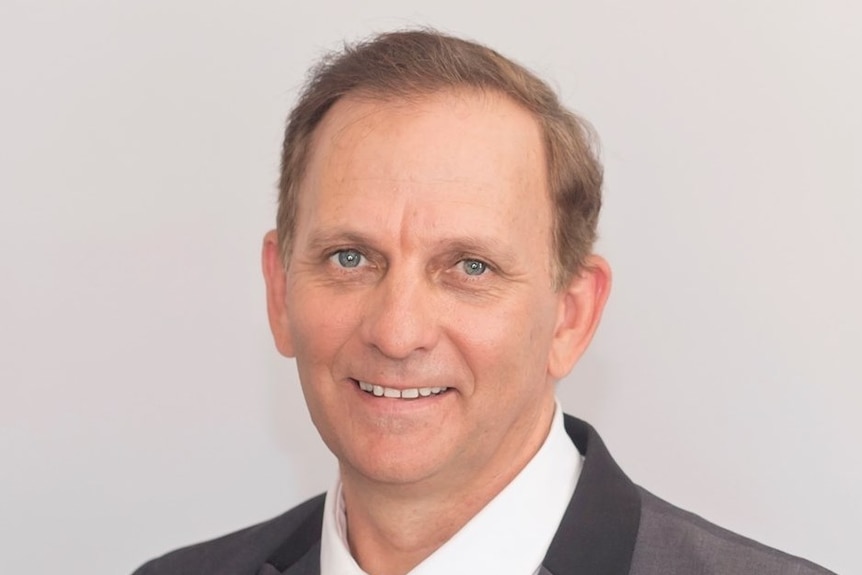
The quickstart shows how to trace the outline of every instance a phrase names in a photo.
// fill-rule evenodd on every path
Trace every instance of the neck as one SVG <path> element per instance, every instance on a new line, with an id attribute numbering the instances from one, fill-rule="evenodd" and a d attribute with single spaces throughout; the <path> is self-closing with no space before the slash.
<path id="1" fill-rule="evenodd" d="M 554 410 L 553 403 L 540 419 L 542 424 L 534 427 L 535 432 L 522 439 L 517 451 L 501 453 L 494 459 L 505 464 L 484 466 L 478 474 L 448 479 L 436 478 L 409 484 L 381 484 L 341 466 L 342 488 L 347 516 L 347 532 L 351 553 L 364 571 L 372 575 L 404 575 L 438 549 L 458 531 L 517 476 L 539 450 L 549 432 Z"/>

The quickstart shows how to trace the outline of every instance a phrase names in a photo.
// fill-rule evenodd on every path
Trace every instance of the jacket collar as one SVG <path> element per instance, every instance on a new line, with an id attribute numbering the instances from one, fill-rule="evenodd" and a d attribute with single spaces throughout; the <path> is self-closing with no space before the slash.
<path id="1" fill-rule="evenodd" d="M 589 424 L 576 418 L 565 415 L 566 432 L 584 458 L 583 468 L 573 496 L 542 564 L 542 574 L 563 575 L 570 573 L 593 573 L 605 575 L 625 575 L 629 573 L 640 519 L 640 498 L 637 488 L 625 475 L 612 458 L 598 434 Z M 324 505 L 324 496 L 318 496 L 315 508 L 306 519 L 288 538 L 259 571 L 257 575 L 319 575 L 320 539 Z"/>
<path id="2" fill-rule="evenodd" d="M 289 535 L 287 539 L 270 557 L 256 575 L 320 575 L 320 542 L 322 526 L 325 495 L 320 495 L 307 503 L 313 508 L 303 522 Z"/>
<path id="3" fill-rule="evenodd" d="M 613 460 L 595 429 L 585 422 L 567 415 L 565 419 L 566 431 L 584 457 L 584 463 L 576 489 L 542 565 L 551 575 L 563 575 L 569 573 L 594 573 L 606 575 L 625 575 L 629 573 L 640 520 L 640 498 L 638 490 Z"/>

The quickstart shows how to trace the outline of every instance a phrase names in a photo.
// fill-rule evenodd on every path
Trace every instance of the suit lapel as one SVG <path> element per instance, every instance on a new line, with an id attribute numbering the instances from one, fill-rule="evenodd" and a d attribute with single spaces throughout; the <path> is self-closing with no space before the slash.
<path id="1" fill-rule="evenodd" d="M 282 571 L 275 570 L 271 575 L 320 575 L 320 541 L 310 548 L 306 553 L 295 562 Z M 264 572 L 260 575 L 266 575 Z"/>
<path id="2" fill-rule="evenodd" d="M 285 541 L 269 558 L 256 575 L 320 575 L 320 540 L 321 536 L 325 495 L 321 495 L 311 502 L 314 508 L 309 515 L 296 530 L 291 533 Z"/>
<path id="3" fill-rule="evenodd" d="M 542 565 L 547 575 L 565 575 L 573 573 L 584 573 L 606 575 L 627 575 L 630 569 L 640 518 L 640 498 L 636 487 L 624 474 L 611 457 L 597 433 L 589 424 L 570 416 L 565 416 L 566 431 L 584 457 L 584 463 L 576 489 Z"/>

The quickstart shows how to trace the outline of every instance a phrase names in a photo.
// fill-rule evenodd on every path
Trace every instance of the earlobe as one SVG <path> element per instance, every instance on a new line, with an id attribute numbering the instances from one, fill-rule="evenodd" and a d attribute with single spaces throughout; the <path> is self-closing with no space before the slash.
<path id="1" fill-rule="evenodd" d="M 289 317 L 286 302 L 286 272 L 280 252 L 277 234 L 274 229 L 265 235 L 262 250 L 262 269 L 266 286 L 268 319 L 276 347 L 281 354 L 291 358 L 295 355 L 289 323 Z"/>
<path id="2" fill-rule="evenodd" d="M 549 376 L 557 381 L 569 373 L 589 345 L 600 321 L 611 287 L 611 271 L 607 261 L 597 255 L 590 255 L 580 273 L 573 277 L 561 293 L 561 299 L 556 328 L 550 351 L 548 366 Z"/>

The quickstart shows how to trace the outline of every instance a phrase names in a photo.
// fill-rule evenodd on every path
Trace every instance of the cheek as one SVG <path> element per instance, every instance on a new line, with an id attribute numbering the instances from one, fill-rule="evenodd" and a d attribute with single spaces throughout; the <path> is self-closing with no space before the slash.
<path id="1" fill-rule="evenodd" d="M 504 393 L 508 391 L 517 392 L 512 387 L 517 383 L 539 381 L 543 382 L 547 367 L 548 352 L 554 323 L 545 309 L 526 302 L 521 304 L 480 311 L 460 316 L 454 337 L 476 378 L 484 380 L 492 378 L 501 382 L 507 382 L 506 389 L 498 390 Z"/>
<path id="2" fill-rule="evenodd" d="M 343 349 L 350 340 L 355 323 L 357 306 L 344 303 L 340 298 L 335 298 L 320 289 L 299 287 L 292 290 L 287 297 L 291 310 L 289 326 L 294 343 L 296 365 L 304 397 L 311 417 L 323 440 L 333 451 L 338 452 L 337 430 L 339 421 L 344 421 L 347 415 L 340 400 L 338 382 L 334 379 Z"/>
<path id="3" fill-rule="evenodd" d="M 316 363 L 327 359 L 328 354 L 342 345 L 354 328 L 358 319 L 361 306 L 352 301 L 341 298 L 328 296 L 324 290 L 295 289 L 288 295 L 289 319 L 289 328 L 295 345 L 297 363 Z"/>

